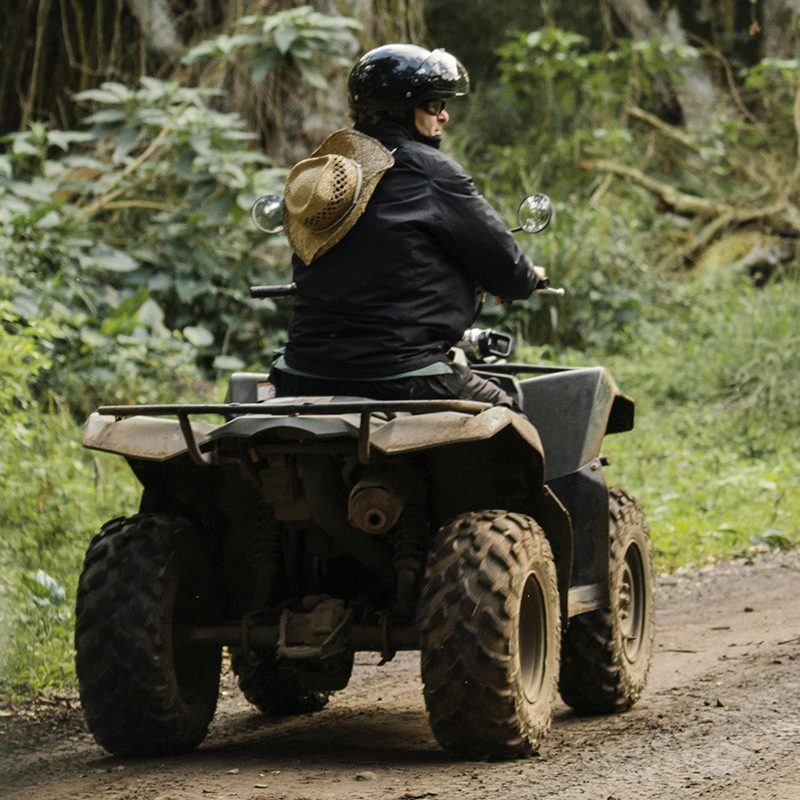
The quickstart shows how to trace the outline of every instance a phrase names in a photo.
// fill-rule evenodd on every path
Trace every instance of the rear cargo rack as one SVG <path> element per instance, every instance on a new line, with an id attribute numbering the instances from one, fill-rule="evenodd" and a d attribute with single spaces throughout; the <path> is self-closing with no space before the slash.
<path id="1" fill-rule="evenodd" d="M 400 413 L 418 414 L 440 412 L 454 412 L 478 415 L 492 406 L 487 403 L 459 400 L 399 400 L 395 401 L 361 400 L 309 401 L 279 403 L 167 404 L 116 406 L 103 406 L 98 409 L 99 414 L 119 419 L 136 416 L 177 416 L 190 456 L 195 463 L 201 466 L 208 466 L 215 463 L 211 455 L 202 453 L 197 444 L 189 419 L 190 415 L 220 415 L 228 418 L 245 415 L 294 416 L 310 416 L 352 414 L 360 414 L 358 445 L 358 457 L 361 464 L 368 464 L 370 459 L 370 422 L 372 414 L 379 413 L 393 414 Z"/>

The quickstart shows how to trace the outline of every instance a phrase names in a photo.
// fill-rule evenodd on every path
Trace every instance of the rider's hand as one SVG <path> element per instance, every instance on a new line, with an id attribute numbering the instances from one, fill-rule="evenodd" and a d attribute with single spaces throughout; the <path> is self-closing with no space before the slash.
<path id="1" fill-rule="evenodd" d="M 533 266 L 532 269 L 537 279 L 534 290 L 534 292 L 549 288 L 551 284 L 545 273 L 545 268 L 538 266 Z"/>
<path id="2" fill-rule="evenodd" d="M 538 291 L 550 288 L 551 284 L 549 278 L 547 278 L 544 267 L 533 265 L 532 270 L 536 277 L 536 282 L 534 285 L 534 293 Z M 495 297 L 495 306 L 500 304 L 513 302 L 500 297 Z"/>

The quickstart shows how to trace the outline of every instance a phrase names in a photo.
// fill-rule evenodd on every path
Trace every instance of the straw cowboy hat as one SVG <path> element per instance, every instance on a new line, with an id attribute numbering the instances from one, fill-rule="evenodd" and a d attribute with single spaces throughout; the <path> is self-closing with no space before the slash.
<path id="1" fill-rule="evenodd" d="M 352 129 L 342 129 L 331 134 L 308 158 L 295 165 L 288 176 L 284 198 L 284 227 L 292 248 L 307 265 L 339 242 L 353 226 L 364 210 L 381 177 L 395 163 L 391 152 L 373 138 Z"/>

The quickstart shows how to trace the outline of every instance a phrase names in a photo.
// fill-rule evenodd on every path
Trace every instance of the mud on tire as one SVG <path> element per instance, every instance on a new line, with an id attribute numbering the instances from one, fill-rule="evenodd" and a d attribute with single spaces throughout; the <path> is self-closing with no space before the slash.
<path id="1" fill-rule="evenodd" d="M 166 754 L 190 751 L 204 739 L 216 707 L 221 661 L 221 648 L 177 643 L 173 636 L 174 624 L 210 623 L 214 620 L 215 594 L 195 529 L 187 520 L 158 515 L 141 515 L 109 521 L 92 541 L 86 555 L 77 595 L 75 648 L 81 701 L 89 728 L 99 744 L 112 754 Z"/>
<path id="2" fill-rule="evenodd" d="M 463 757 L 517 758 L 529 755 L 550 728 L 557 688 L 561 631 L 559 601 L 555 568 L 549 544 L 538 524 L 524 515 L 502 511 L 487 511 L 463 515 L 440 530 L 429 557 L 422 589 L 420 609 L 421 667 L 425 699 L 434 735 L 444 748 Z"/>
<path id="3" fill-rule="evenodd" d="M 259 709 L 264 715 L 294 715 L 319 711 L 327 705 L 332 692 L 324 691 L 307 691 L 300 687 L 295 676 L 289 671 L 281 668 L 272 652 L 259 651 L 248 658 L 239 647 L 231 650 L 231 666 L 238 679 L 239 687 L 248 701 Z"/>
<path id="4" fill-rule="evenodd" d="M 610 512 L 609 579 L 610 600 L 609 607 L 576 616 L 571 619 L 562 644 L 562 663 L 559 689 L 564 702 L 580 713 L 608 713 L 625 711 L 638 701 L 645 686 L 652 656 L 654 629 L 654 581 L 652 567 L 652 551 L 647 524 L 642 509 L 632 497 L 620 489 L 610 488 L 609 493 Z"/>

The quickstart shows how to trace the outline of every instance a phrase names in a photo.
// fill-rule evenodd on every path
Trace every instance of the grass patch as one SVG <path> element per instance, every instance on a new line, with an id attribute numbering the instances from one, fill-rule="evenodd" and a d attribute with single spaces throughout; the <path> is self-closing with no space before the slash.
<path id="1" fill-rule="evenodd" d="M 645 508 L 655 548 L 657 564 L 664 571 L 695 567 L 711 561 L 738 555 L 759 544 L 784 547 L 800 541 L 800 494 L 796 490 L 800 459 L 800 448 L 782 433 L 763 425 L 743 432 L 717 411 L 692 402 L 675 408 L 655 408 L 644 403 L 637 407 L 637 425 L 632 433 L 607 438 L 603 451 L 613 459 L 607 475 L 609 481 L 632 492 Z"/>
<path id="2" fill-rule="evenodd" d="M 0 692 L 10 697 L 30 697 L 48 686 L 58 687 L 74 685 L 73 640 L 75 590 L 85 548 L 104 520 L 137 510 L 139 485 L 121 458 L 84 451 L 81 446 L 81 427 L 66 413 L 52 406 L 47 412 L 34 410 L 27 415 L 26 425 L 0 444 L 0 637 Z"/>
<path id="3" fill-rule="evenodd" d="M 687 283 L 671 280 L 660 298 L 646 306 L 643 320 L 631 329 L 630 342 L 623 353 L 610 354 L 599 351 L 562 353 L 558 360 L 572 364 L 602 364 L 610 370 L 621 390 L 636 399 L 636 426 L 632 432 L 607 438 L 603 451 L 613 459 L 607 474 L 609 482 L 629 490 L 645 507 L 660 569 L 668 571 L 699 566 L 709 561 L 738 555 L 754 546 L 788 547 L 800 543 L 800 494 L 797 490 L 797 477 L 800 472 L 800 352 L 796 325 L 800 314 L 800 285 L 787 281 L 755 289 L 733 269 Z"/>

